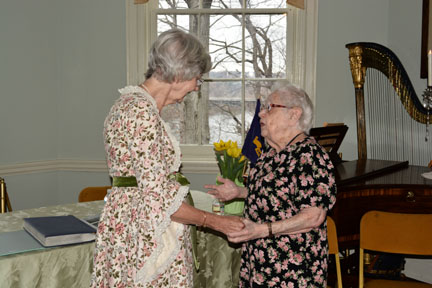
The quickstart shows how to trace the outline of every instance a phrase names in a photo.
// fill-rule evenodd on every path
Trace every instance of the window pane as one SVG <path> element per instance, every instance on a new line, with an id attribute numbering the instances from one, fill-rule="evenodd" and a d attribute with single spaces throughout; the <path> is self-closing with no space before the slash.
<path id="1" fill-rule="evenodd" d="M 184 0 L 174 0 L 170 1 L 164 0 L 159 0 L 159 8 L 168 9 L 174 8 L 181 9 L 185 9 L 189 8 L 186 1 Z M 193 4 L 193 5 L 197 5 L 197 6 L 191 6 L 191 8 L 193 7 L 197 7 L 198 9 L 198 6 L 199 1 L 197 0 L 192 0 Z"/>
<path id="2" fill-rule="evenodd" d="M 203 0 L 203 8 L 221 9 L 234 8 L 240 8 L 242 7 L 241 2 L 241 0 Z"/>
<path id="3" fill-rule="evenodd" d="M 246 0 L 246 7 L 249 8 L 286 8 L 286 0 Z"/>
<path id="4" fill-rule="evenodd" d="M 220 9 L 228 9 L 232 8 L 235 9 L 242 8 L 243 6 L 242 0 L 203 0 L 202 2 L 203 8 Z M 159 8 L 164 9 L 170 9 L 174 8 L 178 9 L 199 8 L 199 0 L 187 0 L 189 1 L 181 0 L 175 0 L 171 1 L 163 0 L 159 0 Z M 286 8 L 286 0 L 246 0 L 246 8 Z"/>
<path id="5" fill-rule="evenodd" d="M 272 84 L 272 81 L 246 81 L 245 110 L 245 128 L 246 134 L 249 129 L 255 112 L 256 104 L 256 99 L 261 99 L 261 104 L 265 103 L 267 98 L 270 93 L 270 88 Z"/>
<path id="6" fill-rule="evenodd" d="M 189 20 L 190 16 L 188 15 L 158 15 L 157 18 L 157 29 L 158 35 L 163 32 L 172 28 L 178 28 L 183 30 L 187 32 L 189 32 Z"/>
<path id="7" fill-rule="evenodd" d="M 205 82 L 198 93 L 189 93 L 182 103 L 168 106 L 163 109 L 162 116 L 171 128 L 173 134 L 181 144 L 211 144 L 220 140 L 229 141 L 236 141 L 242 146 L 242 133 L 248 130 L 255 112 L 256 99 L 260 98 L 264 100 L 269 93 L 270 81 L 262 78 L 284 78 L 286 71 L 286 16 L 282 14 L 211 14 L 201 13 L 190 15 L 167 15 L 157 14 L 157 30 L 158 34 L 173 27 L 179 28 L 187 32 L 195 34 L 209 51 L 212 59 L 213 68 L 208 75 L 204 75 Z M 204 0 L 202 8 L 224 8 L 241 8 L 240 1 Z M 247 7 L 261 8 L 280 7 L 281 3 L 273 0 L 261 2 L 253 0 L 246 3 Z M 198 0 L 192 2 L 179 2 L 162 1 L 159 7 L 170 8 L 187 8 L 186 3 L 198 6 Z M 243 30 L 246 38 L 242 40 Z M 245 91 L 244 99 L 241 94 Z M 242 90 L 242 83 L 246 86 Z M 242 82 L 242 77 L 247 82 Z M 264 80 L 255 80 L 259 78 Z"/>
<path id="8" fill-rule="evenodd" d="M 247 31 L 246 40 L 246 56 L 245 71 L 246 77 L 255 78 L 285 78 L 286 64 L 286 17 L 282 14 L 276 14 L 274 15 L 246 15 L 246 23 L 250 23 L 246 27 Z"/>
<path id="9" fill-rule="evenodd" d="M 212 58 L 213 66 L 214 67 L 210 73 L 210 77 L 215 78 L 237 78 L 241 77 L 242 48 L 241 15 L 210 15 L 209 50 Z"/>
<path id="10" fill-rule="evenodd" d="M 171 134 L 181 143 L 185 143 L 185 142 L 182 138 L 182 131 L 184 131 L 184 103 L 179 103 L 181 104 L 176 104 L 168 105 L 163 108 L 161 113 L 161 117 L 166 121 L 171 130 Z"/>
<path id="11" fill-rule="evenodd" d="M 233 82 L 211 82 L 209 85 L 209 113 L 210 143 L 217 142 L 221 139 L 225 141 L 231 140 L 236 141 L 240 144 L 242 139 L 241 135 L 242 127 L 241 123 L 242 119 L 241 90 L 241 82 L 237 81 Z"/>
<path id="12" fill-rule="evenodd" d="M 248 80 L 250 81 L 246 81 L 246 88 L 245 86 L 246 93 L 245 97 L 246 101 L 254 101 L 257 99 L 266 99 L 270 92 L 270 89 L 274 81 L 268 80 L 258 81 L 254 81 Z"/>

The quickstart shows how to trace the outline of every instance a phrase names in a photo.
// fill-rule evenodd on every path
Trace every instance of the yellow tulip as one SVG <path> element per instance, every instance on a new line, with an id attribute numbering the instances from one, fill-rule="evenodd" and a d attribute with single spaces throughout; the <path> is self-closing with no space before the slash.
<path id="1" fill-rule="evenodd" d="M 220 171 L 223 176 L 234 181 L 236 177 L 240 177 L 238 180 L 241 181 L 241 175 L 242 172 L 246 163 L 246 158 L 241 153 L 241 148 L 238 147 L 237 141 L 233 141 L 229 140 L 225 142 L 222 140 L 213 143 L 216 156 L 221 171 Z M 224 152 L 226 149 L 226 153 Z"/>
<path id="2" fill-rule="evenodd" d="M 233 149 L 232 148 L 228 148 L 227 151 L 228 156 L 233 157 L 232 155 L 233 153 Z"/>
<path id="3" fill-rule="evenodd" d="M 237 149 L 238 148 L 237 141 L 234 142 L 230 141 L 229 140 L 230 144 L 229 142 L 229 148 L 236 148 Z"/>
<path id="4" fill-rule="evenodd" d="M 230 148 L 232 144 L 231 145 L 232 142 L 233 141 L 229 140 L 225 143 L 226 149 L 229 149 Z"/>
<path id="5" fill-rule="evenodd" d="M 214 142 L 213 144 L 216 151 L 222 151 L 226 149 L 226 143 L 222 140 L 220 140 L 219 144 L 218 142 Z"/>
<path id="6" fill-rule="evenodd" d="M 236 147 L 231 147 L 227 149 L 227 154 L 232 157 L 235 158 L 239 157 L 241 153 L 241 149 L 240 149 Z"/>
<path id="7" fill-rule="evenodd" d="M 237 147 L 235 149 L 235 156 L 233 157 L 238 158 L 241 154 L 241 149 Z"/>

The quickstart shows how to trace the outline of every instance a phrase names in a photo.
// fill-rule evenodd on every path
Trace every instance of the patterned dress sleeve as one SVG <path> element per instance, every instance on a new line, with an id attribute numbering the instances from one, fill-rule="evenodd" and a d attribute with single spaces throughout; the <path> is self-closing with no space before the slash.
<path id="1" fill-rule="evenodd" d="M 336 202 L 336 187 L 334 175 L 334 167 L 327 153 L 317 144 L 312 143 L 308 145 L 302 146 L 298 157 L 299 161 L 298 170 L 298 181 L 297 185 L 298 193 L 296 198 L 297 206 L 301 209 L 308 207 L 320 207 L 326 211 L 330 210 Z"/>
<path id="2" fill-rule="evenodd" d="M 177 211 L 185 198 L 188 191 L 186 187 L 182 187 L 174 180 L 170 179 L 171 168 L 178 159 L 172 142 L 164 126 L 156 108 L 147 100 L 140 100 L 132 103 L 133 107 L 128 110 L 128 114 L 124 123 L 127 133 L 127 144 L 131 155 L 133 168 L 137 180 L 140 196 L 140 202 L 138 206 L 138 217 L 141 221 L 140 225 L 143 232 L 139 237 L 143 238 L 138 242 L 143 245 L 142 249 L 147 252 L 148 259 L 143 262 L 143 267 L 139 267 L 138 278 L 145 283 L 152 280 L 169 267 L 178 253 L 180 246 L 179 239 L 185 229 L 184 225 L 171 221 L 170 216 Z"/>

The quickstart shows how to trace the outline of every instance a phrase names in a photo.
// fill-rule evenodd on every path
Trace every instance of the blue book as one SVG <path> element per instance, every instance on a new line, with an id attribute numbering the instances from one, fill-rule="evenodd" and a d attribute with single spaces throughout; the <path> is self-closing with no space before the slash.
<path id="1" fill-rule="evenodd" d="M 96 232 L 96 228 L 88 223 L 72 215 L 67 215 L 65 216 L 54 216 L 38 217 L 24 218 L 24 223 L 23 228 L 45 247 L 74 244 L 79 243 L 93 241 L 95 238 Z"/>

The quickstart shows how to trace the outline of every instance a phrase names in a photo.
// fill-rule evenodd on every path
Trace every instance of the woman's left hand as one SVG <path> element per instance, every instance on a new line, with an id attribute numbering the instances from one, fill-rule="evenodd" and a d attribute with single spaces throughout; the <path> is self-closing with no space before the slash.
<path id="1" fill-rule="evenodd" d="M 237 198 L 241 198 L 241 188 L 235 184 L 232 180 L 223 178 L 219 176 L 217 176 L 217 181 L 221 183 L 220 185 L 216 185 L 210 184 L 204 185 L 204 188 L 209 189 L 211 189 L 207 191 L 207 193 L 212 195 L 217 199 L 220 201 L 228 201 Z M 245 189 L 244 186 L 243 189 Z"/>
<path id="2" fill-rule="evenodd" d="M 261 224 L 253 222 L 247 219 L 243 219 L 243 223 L 245 224 L 245 227 L 241 230 L 240 231 L 227 234 L 228 238 L 229 241 L 235 243 L 243 242 L 248 241 L 253 239 L 262 238 L 268 236 L 268 229 L 266 224 Z"/>

